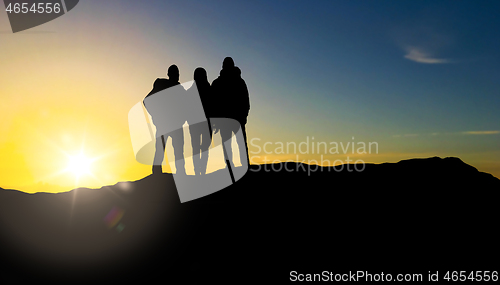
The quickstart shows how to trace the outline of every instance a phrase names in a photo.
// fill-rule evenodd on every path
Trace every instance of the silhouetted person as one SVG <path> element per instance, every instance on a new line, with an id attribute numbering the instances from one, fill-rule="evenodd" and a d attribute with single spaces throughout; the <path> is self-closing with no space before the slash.
<path id="1" fill-rule="evenodd" d="M 208 82 L 206 70 L 200 67 L 194 70 L 194 79 L 198 93 L 202 103 L 204 112 L 207 118 L 207 122 L 198 123 L 190 126 L 190 130 L 193 152 L 193 160 L 195 175 L 206 173 L 208 158 L 208 149 L 212 140 L 212 133 L 209 118 L 211 115 L 211 95 L 210 83 Z M 187 90 L 188 92 L 197 91 L 194 86 Z"/>
<path id="2" fill-rule="evenodd" d="M 241 70 L 235 66 L 233 59 L 230 57 L 226 57 L 223 62 L 222 69 L 218 78 L 213 81 L 212 86 L 212 90 L 215 100 L 213 108 L 214 110 L 213 117 L 222 117 L 234 119 L 239 122 L 245 143 L 243 143 L 246 147 L 247 161 L 249 165 L 248 148 L 246 144 L 247 139 L 245 126 L 250 108 L 249 94 L 246 83 L 241 77 Z M 221 136 L 223 142 L 231 139 L 233 132 L 236 134 L 238 130 L 237 124 L 226 124 L 223 126 L 217 126 L 220 130 Z M 226 158 L 233 164 L 232 159 L 232 150 L 229 143 L 229 147 L 225 153 L 230 157 Z M 237 142 L 241 153 L 242 152 L 242 142 Z"/>
<path id="3" fill-rule="evenodd" d="M 153 165 L 153 174 L 157 174 L 162 173 L 162 162 L 164 158 L 166 143 L 168 137 L 171 137 L 174 151 L 176 170 L 176 174 L 185 174 L 185 171 L 183 155 L 184 139 L 182 126 L 186 120 L 182 117 L 175 114 L 168 116 L 164 107 L 153 104 L 149 105 L 149 107 L 145 100 L 145 106 L 151 116 L 156 129 L 157 134 L 162 133 L 161 137 L 156 136 L 155 153 Z M 177 65 L 171 65 L 168 69 L 167 74 L 169 78 L 158 78 L 154 83 L 152 91 L 147 95 L 145 99 L 152 95 L 165 89 L 180 85 L 174 88 L 175 92 L 174 93 L 170 92 L 165 95 L 176 97 L 172 98 L 172 102 L 182 105 L 183 89 L 179 82 L 179 71 Z M 180 110 L 184 107 L 179 106 Z"/>

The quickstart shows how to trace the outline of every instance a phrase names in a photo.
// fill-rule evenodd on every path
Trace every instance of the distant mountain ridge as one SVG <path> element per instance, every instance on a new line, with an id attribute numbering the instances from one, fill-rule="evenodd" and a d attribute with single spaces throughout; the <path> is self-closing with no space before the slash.
<path id="1" fill-rule="evenodd" d="M 422 259 L 428 271 L 433 266 L 484 266 L 482 270 L 495 265 L 488 260 L 497 260 L 500 252 L 497 245 L 500 236 L 496 230 L 497 204 L 500 188 L 500 180 L 455 158 L 433 158 L 404 160 L 397 163 L 367 164 L 362 172 L 348 171 L 346 167 L 316 167 L 293 162 L 252 166 L 241 180 L 227 188 L 205 197 L 181 204 L 171 174 L 151 175 L 134 182 L 123 182 L 97 189 L 78 188 L 69 192 L 54 194 L 44 193 L 28 194 L 13 190 L 0 189 L 0 273 L 2 284 L 30 279 L 68 282 L 115 281 L 174 279 L 190 282 L 209 280 L 230 281 L 239 276 L 260 280 L 264 277 L 286 282 L 290 270 L 366 270 L 380 268 L 387 271 L 405 265 L 410 269 L 420 267 Z M 121 212 L 124 217 L 112 216 Z"/>

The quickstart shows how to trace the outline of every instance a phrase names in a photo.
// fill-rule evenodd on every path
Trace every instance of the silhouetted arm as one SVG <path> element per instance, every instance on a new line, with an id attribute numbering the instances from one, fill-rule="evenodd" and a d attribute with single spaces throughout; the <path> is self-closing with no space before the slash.
<path id="1" fill-rule="evenodd" d="M 216 78 L 212 83 L 210 89 L 209 107 L 210 109 L 209 113 L 211 117 L 216 117 L 220 116 L 219 112 L 221 101 L 219 82 L 218 78 L 217 80 Z"/>
<path id="2" fill-rule="evenodd" d="M 249 93 L 247 86 L 244 80 L 242 78 L 241 80 L 241 105 L 242 103 L 241 110 L 241 116 L 242 122 L 246 124 L 248 115 L 250 110 L 250 106 Z"/>
<path id="3" fill-rule="evenodd" d="M 207 101 L 209 110 L 208 112 L 209 116 L 207 117 L 218 117 L 219 115 L 218 108 L 220 108 L 218 105 L 220 104 L 219 97 L 219 83 L 217 79 L 215 79 L 212 83 L 209 89 L 209 96 Z M 219 130 L 216 125 L 212 122 L 209 121 L 211 125 L 211 130 L 213 134 L 217 134 Z"/>
<path id="4" fill-rule="evenodd" d="M 246 84 L 244 80 L 242 78 L 242 87 L 244 95 L 245 101 L 245 109 L 247 112 L 247 117 L 250 109 L 250 107 L 249 92 Z"/>

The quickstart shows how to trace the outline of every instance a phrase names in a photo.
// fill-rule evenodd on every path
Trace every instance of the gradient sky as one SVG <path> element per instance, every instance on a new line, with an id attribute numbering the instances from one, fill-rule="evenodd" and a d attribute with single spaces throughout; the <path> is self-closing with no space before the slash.
<path id="1" fill-rule="evenodd" d="M 251 109 L 247 127 L 250 152 L 254 152 L 266 142 L 294 142 L 299 143 L 314 138 L 314 142 L 378 142 L 378 154 L 323 154 L 323 159 L 344 161 L 348 157 L 375 163 L 392 162 L 415 157 L 455 156 L 483 171 L 500 177 L 500 22 L 498 1 L 261 1 L 170 1 L 82 0 L 71 12 L 46 24 L 12 35 L 6 12 L 0 10 L 0 114 L 0 187 L 18 189 L 29 192 L 70 190 L 75 185 L 73 176 L 61 172 L 67 165 L 67 154 L 74 154 L 83 147 L 87 156 L 101 159 L 92 166 L 93 176 L 80 180 L 77 186 L 98 187 L 122 181 L 139 179 L 151 173 L 151 167 L 139 164 L 134 159 L 128 131 L 127 112 L 150 91 L 154 79 L 165 76 L 168 65 L 175 64 L 180 68 L 180 82 L 192 80 L 193 69 L 200 66 L 207 70 L 209 82 L 217 77 L 224 57 L 232 56 L 250 90 Z M 266 154 L 262 152 L 253 155 L 253 161 L 297 159 L 297 154 Z M 320 160 L 320 154 L 299 154 L 299 160 Z"/>

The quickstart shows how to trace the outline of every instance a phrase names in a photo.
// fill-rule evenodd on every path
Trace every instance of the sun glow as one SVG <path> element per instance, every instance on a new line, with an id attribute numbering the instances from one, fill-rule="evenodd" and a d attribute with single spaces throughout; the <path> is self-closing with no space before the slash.
<path id="1" fill-rule="evenodd" d="M 80 153 L 74 156 L 68 156 L 68 165 L 65 171 L 71 173 L 76 177 L 77 181 L 80 177 L 87 175 L 92 175 L 91 170 L 91 166 L 93 161 L 94 160 L 87 157 L 82 153 Z"/>

